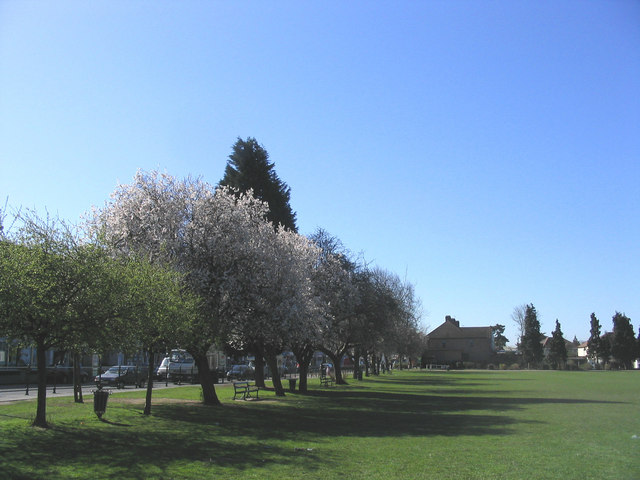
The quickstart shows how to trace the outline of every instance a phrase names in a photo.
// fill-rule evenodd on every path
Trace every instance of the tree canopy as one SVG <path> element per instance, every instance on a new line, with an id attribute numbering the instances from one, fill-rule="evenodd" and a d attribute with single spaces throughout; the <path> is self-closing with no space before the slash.
<path id="1" fill-rule="evenodd" d="M 526 308 L 524 320 L 524 332 L 521 338 L 521 349 L 523 353 L 524 361 L 530 364 L 539 364 L 543 358 L 543 348 L 541 343 L 542 337 L 540 329 L 540 323 L 538 319 L 537 312 L 533 304 L 528 304 Z"/>
<path id="2" fill-rule="evenodd" d="M 499 350 L 503 350 L 509 340 L 504 334 L 505 329 L 505 325 L 498 324 L 491 326 L 492 330 L 494 345 L 495 349 L 499 351 Z"/>
<path id="3" fill-rule="evenodd" d="M 613 318 L 613 336 L 611 346 L 611 354 L 624 368 L 628 369 L 632 368 L 631 364 L 636 357 L 636 339 L 630 319 L 622 313 L 616 312 Z"/>
<path id="4" fill-rule="evenodd" d="M 603 341 L 601 337 L 601 326 L 599 321 L 594 312 L 590 315 L 590 336 L 588 340 L 588 356 L 598 363 L 598 360 L 603 358 Z"/>
<path id="5" fill-rule="evenodd" d="M 219 183 L 220 186 L 229 186 L 241 193 L 252 192 L 253 196 L 266 203 L 269 208 L 267 219 L 276 226 L 281 225 L 286 229 L 297 232 L 296 216 L 290 205 L 290 187 L 278 177 L 275 171 L 275 164 L 269 161 L 269 155 L 263 146 L 259 144 L 255 138 L 250 137 L 245 140 L 238 138 L 233 147 L 233 151 L 229 157 L 223 178 Z"/>
<path id="6" fill-rule="evenodd" d="M 32 212 L 19 217 L 20 226 L 16 232 L 0 241 L 0 331 L 5 335 L 36 347 L 38 375 L 38 403 L 34 425 L 46 427 L 46 350 L 53 347 L 63 350 L 79 351 L 88 348 L 98 349 L 117 345 L 123 339 L 118 335 L 132 306 L 126 300 L 127 287 L 119 264 L 107 256 L 105 251 L 93 244 L 81 242 L 69 226 L 58 219 L 41 218 Z"/>
<path id="7" fill-rule="evenodd" d="M 550 343 L 548 360 L 554 368 L 561 368 L 566 363 L 567 355 L 566 343 L 558 319 L 556 319 L 555 326 Z"/>

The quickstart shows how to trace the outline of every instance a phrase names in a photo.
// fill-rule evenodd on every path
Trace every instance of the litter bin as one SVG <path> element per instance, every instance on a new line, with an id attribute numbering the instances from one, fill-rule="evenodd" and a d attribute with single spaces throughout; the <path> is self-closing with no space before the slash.
<path id="1" fill-rule="evenodd" d="M 103 390 L 102 388 L 98 388 L 98 389 L 94 391 L 94 411 L 100 420 L 106 409 L 107 403 L 110 392 L 109 390 Z"/>
<path id="2" fill-rule="evenodd" d="M 363 379 L 363 375 L 361 369 L 358 373 L 358 380 L 362 381 L 361 380 Z"/>
<path id="3" fill-rule="evenodd" d="M 291 392 L 295 392 L 296 384 L 297 379 L 295 378 L 290 378 L 289 381 L 289 387 Z"/>

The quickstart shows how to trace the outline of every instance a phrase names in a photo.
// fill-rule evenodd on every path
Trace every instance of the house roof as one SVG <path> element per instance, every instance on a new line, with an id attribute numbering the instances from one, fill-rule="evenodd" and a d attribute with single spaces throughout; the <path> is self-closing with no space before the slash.
<path id="1" fill-rule="evenodd" d="M 492 331 L 491 327 L 460 327 L 459 322 L 448 317 L 445 322 L 428 334 L 427 335 L 428 338 L 490 338 L 492 335 Z"/>
<path id="2" fill-rule="evenodd" d="M 583 345 L 576 345 L 572 342 L 568 340 L 563 338 L 565 345 L 567 349 L 574 349 L 578 348 Z M 547 336 L 541 341 L 543 348 L 549 348 L 553 337 Z M 584 341 L 585 347 L 587 342 L 585 342 Z"/>

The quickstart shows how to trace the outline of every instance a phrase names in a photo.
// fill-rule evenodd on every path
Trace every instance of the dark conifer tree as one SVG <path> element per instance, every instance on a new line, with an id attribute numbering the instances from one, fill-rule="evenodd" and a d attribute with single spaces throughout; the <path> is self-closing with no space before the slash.
<path id="1" fill-rule="evenodd" d="M 509 340 L 509 339 L 504 336 L 505 326 L 500 324 L 498 324 L 491 327 L 494 341 L 494 346 L 497 351 L 503 350 Z"/>
<path id="2" fill-rule="evenodd" d="M 612 354 L 615 359 L 626 369 L 632 369 L 631 364 L 635 358 L 636 350 L 636 340 L 634 335 L 634 331 L 629 318 L 617 311 L 613 318 L 613 327 Z"/>
<path id="3" fill-rule="evenodd" d="M 592 313 L 590 319 L 590 337 L 588 341 L 588 354 L 590 358 L 594 360 L 597 364 L 599 360 L 603 358 L 603 341 L 601 337 L 601 326 L 599 321 L 594 313 Z"/>
<path id="4" fill-rule="evenodd" d="M 237 189 L 241 192 L 245 192 L 252 188 L 255 197 L 267 203 L 270 211 L 266 218 L 275 225 L 282 225 L 286 230 L 297 231 L 296 220 L 296 215 L 292 210 L 290 204 L 290 188 L 276 175 L 274 163 L 270 162 L 268 153 L 254 138 L 250 137 L 245 140 L 239 138 L 233 146 L 233 151 L 229 158 L 225 169 L 225 173 L 219 185 L 232 187 Z"/>
<path id="5" fill-rule="evenodd" d="M 601 357 L 603 364 L 603 369 L 609 362 L 612 354 L 613 332 L 605 332 L 601 337 L 601 346 L 600 344 L 601 352 Z"/>
<path id="6" fill-rule="evenodd" d="M 526 306 L 526 309 L 524 323 L 524 333 L 521 340 L 521 347 L 525 363 L 536 365 L 540 363 L 543 358 L 543 348 L 541 343 L 542 337 L 540 329 L 540 325 L 535 307 L 531 304 Z"/>
<path id="7" fill-rule="evenodd" d="M 550 343 L 549 360 L 554 369 L 561 368 L 566 363 L 567 355 L 566 342 L 565 342 L 559 321 L 556 319 L 555 329 L 552 334 L 552 338 Z"/>

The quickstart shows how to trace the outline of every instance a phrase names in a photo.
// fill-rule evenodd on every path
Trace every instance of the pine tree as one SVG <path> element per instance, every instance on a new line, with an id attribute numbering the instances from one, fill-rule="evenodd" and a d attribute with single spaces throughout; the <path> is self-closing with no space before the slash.
<path id="1" fill-rule="evenodd" d="M 594 313 L 592 313 L 590 323 L 591 327 L 590 332 L 590 337 L 588 341 L 588 356 L 596 362 L 597 365 L 599 359 L 603 358 L 603 342 L 601 336 L 601 326 L 599 321 Z"/>
<path id="2" fill-rule="evenodd" d="M 566 342 L 565 342 L 559 321 L 556 319 L 555 329 L 552 334 L 552 338 L 550 344 L 549 361 L 555 369 L 561 368 L 566 362 L 567 356 Z"/>
<path id="3" fill-rule="evenodd" d="M 525 362 L 529 364 L 539 364 L 543 358 L 543 348 L 541 343 L 542 335 L 540 329 L 540 324 L 537 316 L 537 312 L 533 304 L 526 305 L 526 309 L 524 323 L 524 333 L 521 339 L 521 348 Z"/>
<path id="4" fill-rule="evenodd" d="M 493 338 L 494 342 L 494 346 L 497 351 L 503 350 L 509 340 L 509 339 L 504 336 L 505 326 L 500 324 L 498 324 L 491 327 L 492 329 Z"/>
<path id="5" fill-rule="evenodd" d="M 268 204 L 269 208 L 267 219 L 276 226 L 281 225 L 288 230 L 297 232 L 296 215 L 292 210 L 290 204 L 290 188 L 277 175 L 274 169 L 275 165 L 269 161 L 269 156 L 266 150 L 254 138 L 250 137 L 245 140 L 239 138 L 233 146 L 233 151 L 227 163 L 224 176 L 220 182 L 219 186 L 230 186 L 243 193 L 252 188 L 254 196 Z"/>
<path id="6" fill-rule="evenodd" d="M 626 369 L 630 369 L 636 353 L 636 341 L 633 328 L 628 317 L 623 314 L 617 312 L 613 317 L 613 330 L 612 353 L 613 357 Z"/>

